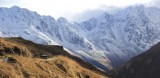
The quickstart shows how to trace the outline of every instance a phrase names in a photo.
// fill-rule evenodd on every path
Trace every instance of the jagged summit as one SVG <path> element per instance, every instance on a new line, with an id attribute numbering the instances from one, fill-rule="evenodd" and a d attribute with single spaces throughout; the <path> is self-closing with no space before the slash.
<path id="1" fill-rule="evenodd" d="M 61 17 L 57 19 L 58 22 L 63 23 L 67 23 L 68 22 L 66 18 L 62 17 Z"/>
<path id="2" fill-rule="evenodd" d="M 15 5 L 15 6 L 10 7 L 10 9 L 21 9 L 21 8 Z"/>

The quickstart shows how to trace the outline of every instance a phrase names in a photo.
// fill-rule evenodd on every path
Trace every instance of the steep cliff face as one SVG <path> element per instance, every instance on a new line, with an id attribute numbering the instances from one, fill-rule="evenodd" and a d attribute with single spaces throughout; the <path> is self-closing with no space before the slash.
<path id="1" fill-rule="evenodd" d="M 160 9 L 152 7 L 145 7 L 141 5 L 142 6 L 137 6 L 129 7 L 114 14 L 114 15 L 106 13 L 105 13 L 100 16 L 96 18 L 88 19 L 90 20 L 79 23 L 69 23 L 66 19 L 62 17 L 57 20 L 56 20 L 50 16 L 42 16 L 34 12 L 21 8 L 15 6 L 10 8 L 0 8 L 0 36 L 3 37 L 12 37 L 19 36 L 29 40 L 31 40 L 37 43 L 46 44 L 51 44 L 60 45 L 64 47 L 71 53 L 78 56 L 104 70 L 112 69 L 114 67 L 123 63 L 133 57 L 148 49 L 151 45 L 152 46 L 160 41 L 160 26 Z"/>
<path id="2" fill-rule="evenodd" d="M 125 64 L 113 70 L 112 73 L 115 77 L 116 78 L 159 78 L 160 76 L 159 71 L 160 73 L 159 63 L 160 65 L 159 59 L 160 61 L 160 43 L 159 43 L 155 45 L 145 52 L 135 57 L 129 61 Z"/>

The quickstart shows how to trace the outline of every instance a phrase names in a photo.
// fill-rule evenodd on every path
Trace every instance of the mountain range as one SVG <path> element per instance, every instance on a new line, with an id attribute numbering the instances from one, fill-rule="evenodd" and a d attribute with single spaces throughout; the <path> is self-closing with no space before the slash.
<path id="1" fill-rule="evenodd" d="M 160 10 L 159 8 L 151 7 L 146 7 L 142 5 L 137 5 L 139 6 L 131 6 L 124 9 L 114 14 L 110 14 L 106 12 L 98 17 L 92 18 L 86 21 L 84 21 L 80 23 L 74 22 L 70 22 L 65 18 L 61 17 L 56 20 L 53 17 L 49 16 L 40 15 L 37 13 L 24 8 L 20 8 L 16 6 L 10 7 L 12 8 L 7 8 L 1 7 L 0 10 L 0 37 L 21 37 L 25 39 L 33 41 L 37 43 L 48 45 L 60 45 L 64 47 L 70 54 L 75 55 L 79 57 L 105 71 L 107 71 L 121 64 L 122 64 L 133 57 L 147 50 L 152 46 L 156 44 L 160 41 Z"/>

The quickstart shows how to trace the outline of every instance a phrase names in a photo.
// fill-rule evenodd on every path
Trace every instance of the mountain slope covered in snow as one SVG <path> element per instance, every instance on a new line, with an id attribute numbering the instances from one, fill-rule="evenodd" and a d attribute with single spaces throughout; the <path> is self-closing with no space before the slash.
<path id="1" fill-rule="evenodd" d="M 0 8 L 0 36 L 3 37 L 19 36 L 32 41 L 43 44 L 47 44 L 51 45 L 51 44 L 64 46 L 70 53 L 78 56 L 91 63 L 104 70 L 112 69 L 114 67 L 124 62 L 146 50 L 151 46 L 159 42 L 160 40 L 160 9 L 152 7 L 145 7 L 141 5 L 139 6 L 132 6 L 118 12 L 113 15 L 114 14 L 111 14 L 105 13 L 100 16 L 96 18 L 92 18 L 87 21 L 86 21 L 79 23 L 71 23 L 67 21 L 68 20 L 62 17 L 56 20 L 50 16 L 42 16 L 36 13 L 23 8 L 16 7 L 16 6 L 9 8 Z"/>

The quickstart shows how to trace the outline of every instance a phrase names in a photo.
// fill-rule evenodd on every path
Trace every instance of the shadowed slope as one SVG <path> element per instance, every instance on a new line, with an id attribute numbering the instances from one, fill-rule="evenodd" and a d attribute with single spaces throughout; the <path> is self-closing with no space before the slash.
<path id="1" fill-rule="evenodd" d="M 158 43 L 158 44 L 154 46 L 147 51 L 135 57 L 131 60 L 125 64 L 116 69 L 113 70 L 112 73 L 116 78 L 159 78 L 160 76 L 160 66 L 159 68 L 160 62 L 160 43 Z"/>

